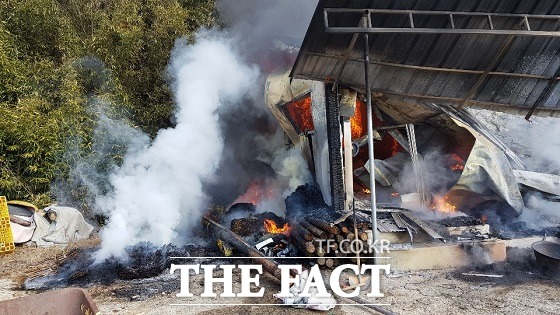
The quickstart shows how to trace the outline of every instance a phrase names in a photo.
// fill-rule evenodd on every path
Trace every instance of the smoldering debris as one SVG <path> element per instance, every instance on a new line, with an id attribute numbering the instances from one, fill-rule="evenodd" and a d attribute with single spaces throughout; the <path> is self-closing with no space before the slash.
<path id="1" fill-rule="evenodd" d="M 163 273 L 160 275 L 152 278 L 136 279 L 127 281 L 125 285 L 119 286 L 112 290 L 115 297 L 127 299 L 130 301 L 136 301 L 145 300 L 157 295 L 166 294 L 175 294 L 180 288 L 180 281 L 176 281 L 177 275 Z"/>
<path id="2" fill-rule="evenodd" d="M 288 210 L 287 217 L 297 217 L 302 215 L 307 214 L 319 209 L 323 209 L 328 207 L 325 203 L 323 199 L 322 194 L 319 188 L 315 185 L 309 184 L 304 185 L 300 186 L 291 194 L 285 199 L 286 207 Z"/>
<path id="3" fill-rule="evenodd" d="M 507 250 L 507 260 L 492 264 L 474 264 L 467 267 L 455 270 L 449 273 L 448 276 L 468 282 L 479 283 L 486 283 L 492 285 L 512 285 L 535 282 L 542 283 L 560 284 L 560 273 L 552 273 L 537 264 L 532 248 L 518 248 L 514 247 Z M 501 277 L 494 277 L 476 276 L 479 275 L 496 275 Z"/>
<path id="4" fill-rule="evenodd" d="M 172 127 L 160 130 L 153 140 L 124 122 L 105 115 L 101 107 L 94 143 L 96 154 L 73 166 L 71 181 L 57 183 L 60 201 L 69 200 L 68 194 L 78 192 L 82 201 L 97 214 L 108 218 L 106 227 L 101 231 L 103 245 L 96 257 L 96 263 L 112 256 L 123 259 L 126 246 L 148 241 L 160 246 L 169 243 L 183 244 L 195 242 L 196 236 L 192 231 L 198 223 L 202 211 L 211 203 L 230 204 L 255 180 L 260 180 L 275 188 L 274 198 L 265 199 L 259 210 L 283 211 L 283 200 L 296 186 L 307 182 L 311 176 L 297 150 L 286 148 L 285 143 L 278 135 L 278 126 L 264 105 L 262 92 L 265 79 L 260 70 L 270 71 L 279 62 L 286 62 L 281 58 L 271 58 L 270 51 L 274 38 L 283 36 L 298 37 L 295 42 L 301 41 L 317 2 L 277 1 L 219 1 L 219 9 L 227 28 L 218 30 L 199 29 L 193 45 L 185 39 L 178 39 L 172 53 L 167 72 L 176 101 Z M 117 142 L 123 149 L 120 163 L 107 163 L 106 148 Z M 74 157 L 80 157 L 82 152 L 68 152 Z M 92 64 L 98 72 L 102 65 Z M 298 8 L 297 12 L 292 11 L 295 4 Z"/>
<path id="5" fill-rule="evenodd" d="M 30 277 L 24 281 L 22 288 L 26 290 L 44 290 L 52 288 L 61 288 L 71 286 L 89 287 L 93 285 L 109 285 L 121 280 L 126 280 L 128 284 L 131 280 L 159 278 L 170 265 L 172 261 L 171 257 L 209 257 L 208 259 L 219 256 L 217 249 L 213 247 L 189 245 L 181 247 L 170 245 L 157 247 L 149 243 L 141 243 L 126 247 L 125 251 L 127 259 L 122 260 L 111 257 L 106 259 L 99 263 L 95 263 L 95 248 L 81 248 L 73 255 L 62 262 L 55 273 L 36 278 Z"/>
<path id="6" fill-rule="evenodd" d="M 504 202 L 496 201 L 492 201 L 484 202 L 468 212 L 473 216 L 480 219 L 489 224 L 492 234 L 503 239 L 510 239 L 522 237 L 539 236 L 550 235 L 548 236 L 560 235 L 560 213 L 557 212 L 558 206 L 558 202 L 548 202 L 537 198 L 532 201 L 526 202 L 527 207 L 525 208 L 520 216 L 516 216 L 510 205 Z M 550 208 L 540 208 L 534 203 L 538 203 L 542 206 L 547 206 Z"/>

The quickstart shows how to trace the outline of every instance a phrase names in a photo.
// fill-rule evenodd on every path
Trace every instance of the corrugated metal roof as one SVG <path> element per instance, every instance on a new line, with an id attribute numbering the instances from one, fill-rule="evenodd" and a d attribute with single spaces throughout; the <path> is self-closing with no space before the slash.
<path id="1" fill-rule="evenodd" d="M 526 113 L 538 100 L 540 114 L 560 115 L 560 88 L 558 84 L 560 64 L 560 37 L 463 34 L 422 34 L 377 33 L 369 35 L 372 90 L 399 97 L 409 97 L 442 103 L 447 103 Z M 338 34 L 325 32 L 324 8 L 380 9 L 528 14 L 537 15 L 560 15 L 560 1 L 546 0 L 321 0 L 313 17 L 292 72 L 292 77 L 330 82 L 334 81 L 359 88 L 364 88 L 363 39 L 361 35 L 345 59 L 353 34 Z M 397 15 L 379 13 L 372 16 L 372 27 L 407 27 L 409 21 Z M 449 20 L 441 17 L 428 15 L 415 18 L 414 25 L 420 28 L 446 28 Z M 338 14 L 329 19 L 329 25 L 355 27 L 360 25 L 362 16 L 354 14 Z M 483 28 L 489 21 L 480 17 L 457 17 L 455 22 L 465 28 Z M 540 20 L 531 22 L 530 29 L 536 31 L 558 31 L 560 22 L 556 20 Z M 493 23 L 496 28 L 511 29 L 518 27 L 516 19 L 496 18 Z M 549 87 L 549 93 L 542 93 Z"/>

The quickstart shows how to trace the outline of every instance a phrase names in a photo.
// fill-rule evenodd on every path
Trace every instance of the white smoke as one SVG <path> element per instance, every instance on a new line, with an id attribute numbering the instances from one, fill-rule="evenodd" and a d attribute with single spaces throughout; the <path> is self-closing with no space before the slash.
<path id="1" fill-rule="evenodd" d="M 518 220 L 526 222 L 528 228 L 536 230 L 539 230 L 547 228 L 556 228 L 560 226 L 560 218 L 559 203 L 547 200 L 539 193 L 530 193 L 526 198 L 526 203 L 527 209 L 524 210 Z"/>
<path id="2" fill-rule="evenodd" d="M 306 161 L 303 156 L 302 152 L 297 146 L 290 146 L 285 144 L 285 136 L 282 129 L 278 128 L 274 134 L 261 134 L 254 137 L 255 149 L 258 149 L 258 154 L 254 159 L 265 165 L 268 165 L 272 172 L 264 178 L 254 178 L 248 188 L 244 192 L 231 202 L 231 205 L 238 203 L 253 203 L 256 207 L 257 212 L 273 212 L 280 216 L 284 216 L 286 208 L 285 202 L 285 198 L 295 191 L 297 187 L 313 182 L 313 178 Z"/>
<path id="3" fill-rule="evenodd" d="M 560 134 L 560 119 L 553 117 L 543 117 L 535 116 L 531 117 L 531 122 L 524 119 L 522 115 L 516 115 L 488 110 L 474 109 L 468 109 L 475 117 L 499 139 L 507 146 L 518 155 L 518 156 L 526 165 L 528 170 L 538 172 L 560 174 L 560 138 L 554 136 Z"/>
<path id="4" fill-rule="evenodd" d="M 438 196 L 444 195 L 448 190 L 452 186 L 458 181 L 458 174 L 449 169 L 449 165 L 450 155 L 443 152 L 440 147 L 435 147 L 424 153 L 419 159 L 419 169 L 422 175 L 424 188 L 427 193 Z M 403 166 L 397 182 L 393 185 L 397 190 L 401 194 L 417 192 L 417 185 L 420 184 L 414 175 L 414 167 L 412 161 L 408 160 L 406 164 Z"/>
<path id="5" fill-rule="evenodd" d="M 286 208 L 285 205 L 285 198 L 297 189 L 296 188 L 307 183 L 312 183 L 313 179 L 306 162 L 300 149 L 296 147 L 288 147 L 282 144 L 284 136 L 283 132 L 280 128 L 277 133 L 273 135 L 272 139 L 264 138 L 259 137 L 258 141 L 263 147 L 267 146 L 271 154 L 268 156 L 261 156 L 260 160 L 271 166 L 275 174 L 274 178 L 269 178 L 264 185 L 271 188 L 271 194 L 266 194 L 257 202 L 256 206 L 257 212 L 264 212 L 271 211 L 281 216 L 285 215 Z"/>
<path id="6" fill-rule="evenodd" d="M 223 148 L 223 141 L 217 112 L 222 108 L 239 102 L 254 84 L 258 76 L 257 69 L 243 63 L 234 46 L 234 41 L 225 34 L 209 31 L 200 31 L 196 38 L 196 44 L 187 46 L 183 40 L 177 41 L 170 60 L 169 70 L 174 79 L 174 88 L 176 103 L 176 127 L 159 131 L 153 142 L 142 150 L 126 156 L 122 165 L 109 179 L 113 189 L 110 193 L 97 198 L 96 205 L 109 215 L 109 223 L 101 232 L 103 243 L 97 259 L 113 256 L 122 256 L 124 247 L 146 241 L 159 245 L 180 241 L 178 237 L 187 238 L 192 228 L 200 222 L 200 215 L 206 209 L 208 197 L 203 190 L 203 182 L 216 174 Z"/>
<path id="7" fill-rule="evenodd" d="M 310 172 L 304 159 L 301 151 L 295 148 L 289 148 L 291 149 L 283 150 L 280 152 L 276 151 L 275 157 L 271 165 L 277 174 L 283 181 L 283 186 L 285 189 L 283 196 L 285 197 L 292 192 L 298 187 L 307 183 L 312 183 L 312 177 Z"/>
<path id="8" fill-rule="evenodd" d="M 533 120 L 534 121 L 531 133 L 531 139 L 527 142 L 531 147 L 533 155 L 541 167 L 540 171 L 549 172 L 560 174 L 560 138 L 555 136 L 560 134 L 560 119 L 534 117 Z M 544 142 L 542 136 L 546 137 Z M 555 135 L 550 137 L 545 135 Z"/>
<path id="9" fill-rule="evenodd" d="M 557 136 L 560 132 L 560 118 L 532 116 L 530 122 L 526 120 L 520 115 L 515 115 L 487 110 L 469 109 L 472 114 L 499 139 L 517 154 L 525 164 L 528 171 L 556 174 L 560 174 L 560 140 Z M 525 223 L 526 228 L 538 230 L 560 226 L 560 213 L 558 209 L 559 203 L 545 198 L 540 192 L 530 192 L 525 195 L 525 208 L 517 220 Z"/>
<path id="10" fill-rule="evenodd" d="M 172 53 L 169 68 L 176 100 L 175 127 L 159 131 L 155 139 L 141 148 L 127 153 L 121 166 L 114 169 L 109 178 L 109 184 L 95 200 L 95 208 L 108 216 L 108 224 L 101 232 L 103 243 L 97 257 L 98 261 L 111 256 L 123 257 L 125 247 L 146 241 L 158 246 L 169 243 L 179 244 L 193 240 L 192 229 L 200 224 L 200 217 L 211 201 L 223 204 L 235 200 L 253 180 L 266 182 L 275 191 L 268 200 L 275 203 L 273 211 L 284 208 L 283 199 L 300 184 L 311 181 L 311 177 L 299 150 L 285 147 L 283 141 L 261 141 L 280 139 L 275 136 L 278 126 L 263 104 L 264 78 L 252 63 L 265 63 L 273 38 L 285 36 L 302 38 L 316 4 L 316 0 L 303 2 L 292 0 L 283 1 L 265 0 L 256 2 L 243 0 L 237 1 L 218 1 L 221 15 L 228 27 L 227 32 L 200 30 L 193 45 L 187 45 L 184 40 L 178 40 Z M 259 133 L 267 134 L 259 139 Z"/>

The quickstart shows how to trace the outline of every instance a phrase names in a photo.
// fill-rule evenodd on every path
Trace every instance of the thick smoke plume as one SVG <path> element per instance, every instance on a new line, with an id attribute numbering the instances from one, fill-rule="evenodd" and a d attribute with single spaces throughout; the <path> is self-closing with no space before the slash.
<path id="1" fill-rule="evenodd" d="M 178 42 L 173 53 L 170 70 L 174 77 L 177 107 L 175 117 L 177 125 L 173 128 L 161 130 L 153 142 L 142 151 L 125 156 L 123 165 L 111 176 L 112 192 L 97 199 L 97 206 L 107 212 L 110 218 L 107 227 L 102 230 L 103 245 L 99 258 L 120 254 L 126 246 L 143 241 L 150 241 L 157 245 L 165 244 L 176 240 L 178 235 L 177 226 L 186 224 L 187 231 L 199 222 L 200 214 L 205 207 L 208 197 L 203 190 L 203 181 L 214 175 L 219 164 L 223 149 L 223 143 L 217 111 L 223 106 L 240 101 L 255 81 L 258 74 L 257 70 L 244 64 L 235 53 L 231 40 L 225 39 L 222 34 L 203 32 L 198 36 L 195 46 Z"/>
<path id="2" fill-rule="evenodd" d="M 154 141 L 125 155 L 122 165 L 114 170 L 109 179 L 110 189 L 96 198 L 94 207 L 108 216 L 108 224 L 101 232 L 103 243 L 97 258 L 100 260 L 111 256 L 122 257 L 126 247 L 146 240 L 158 246 L 169 243 L 191 242 L 193 228 L 200 224 L 201 215 L 211 203 L 230 204 L 256 182 L 271 190 L 271 195 L 261 199 L 259 208 L 270 211 L 282 210 L 284 197 L 300 185 L 312 180 L 300 153 L 295 149 L 287 147 L 277 124 L 265 107 L 263 98 L 265 74 L 279 62 L 270 51 L 274 39 L 285 36 L 302 39 L 317 1 L 268 1 L 221 1 L 218 7 L 226 23 L 226 31 L 206 30 L 199 31 L 194 44 L 190 45 L 183 40 L 178 40 L 172 53 L 169 69 L 176 100 L 175 127 L 159 131 Z"/>
<path id="3" fill-rule="evenodd" d="M 212 198 L 213 204 L 230 204 L 243 195 L 250 195 L 250 188 L 265 192 L 258 201 L 275 200 L 267 211 L 280 211 L 284 208 L 283 199 L 287 180 L 280 174 L 290 172 L 286 170 L 278 170 L 278 162 L 272 163 L 281 156 L 288 156 L 282 131 L 264 104 L 264 84 L 267 73 L 278 67 L 285 66 L 286 58 L 277 52 L 273 42 L 278 39 L 287 41 L 291 44 L 298 45 L 302 41 L 313 12 L 317 4 L 315 0 L 309 1 L 287 0 L 280 1 L 270 0 L 255 1 L 251 0 L 223 0 L 218 2 L 218 9 L 231 37 L 235 38 L 235 44 L 245 62 L 258 65 L 261 69 L 261 76 L 251 90 L 251 94 L 239 105 L 220 109 L 220 123 L 224 138 L 224 150 L 217 176 L 205 184 L 205 189 Z M 297 176 L 308 179 L 307 172 Z M 291 155 L 299 155 L 298 151 Z M 302 158 L 300 164 L 304 163 Z"/>
<path id="4" fill-rule="evenodd" d="M 219 11 L 221 16 L 232 32 L 238 35 L 238 44 L 246 55 L 252 55 L 271 48 L 271 43 L 276 39 L 292 38 L 297 45 L 302 41 L 314 11 L 318 2 L 317 0 L 257 0 L 221 0 L 218 4 Z"/>

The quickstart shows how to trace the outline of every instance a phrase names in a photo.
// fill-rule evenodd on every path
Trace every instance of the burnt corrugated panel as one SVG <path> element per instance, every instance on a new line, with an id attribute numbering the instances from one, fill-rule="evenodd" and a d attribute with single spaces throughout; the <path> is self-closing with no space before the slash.
<path id="1" fill-rule="evenodd" d="M 383 91 L 389 94 L 433 99 L 437 101 L 469 106 L 481 106 L 499 109 L 514 107 L 529 109 L 541 97 L 543 109 L 560 110 L 560 93 L 555 81 L 549 81 L 550 77 L 557 75 L 560 64 L 560 38 L 499 35 L 436 34 L 370 34 L 371 83 L 373 90 Z M 293 77 L 327 81 L 331 82 L 337 79 L 339 83 L 357 87 L 364 87 L 363 38 L 360 34 L 356 44 L 345 59 L 353 34 L 342 34 L 326 33 L 322 13 L 325 8 L 381 9 L 468 12 L 560 15 L 560 1 L 546 0 L 321 0 L 314 15 L 292 72 Z M 372 25 L 380 27 L 407 27 L 409 22 L 404 16 L 376 13 L 372 15 Z M 414 19 L 415 27 L 426 28 L 449 28 L 450 20 L 441 16 L 419 16 Z M 457 27 L 474 28 L 489 27 L 489 19 L 479 16 L 456 16 L 454 22 Z M 354 27 L 361 24 L 360 14 L 335 14 L 329 20 L 330 25 Z M 512 17 L 496 17 L 491 21 L 496 29 L 521 29 L 525 27 L 522 20 Z M 557 20 L 530 20 L 531 31 L 559 31 Z M 494 72 L 533 75 L 521 77 L 498 75 Z M 459 69 L 468 71 L 459 73 L 441 69 Z M 553 86 L 547 95 L 542 94 L 552 82 Z"/>
<path id="2" fill-rule="evenodd" d="M 556 85 L 553 90 L 550 96 L 551 97 L 548 97 L 543 106 L 545 108 L 560 108 L 560 86 Z"/>

